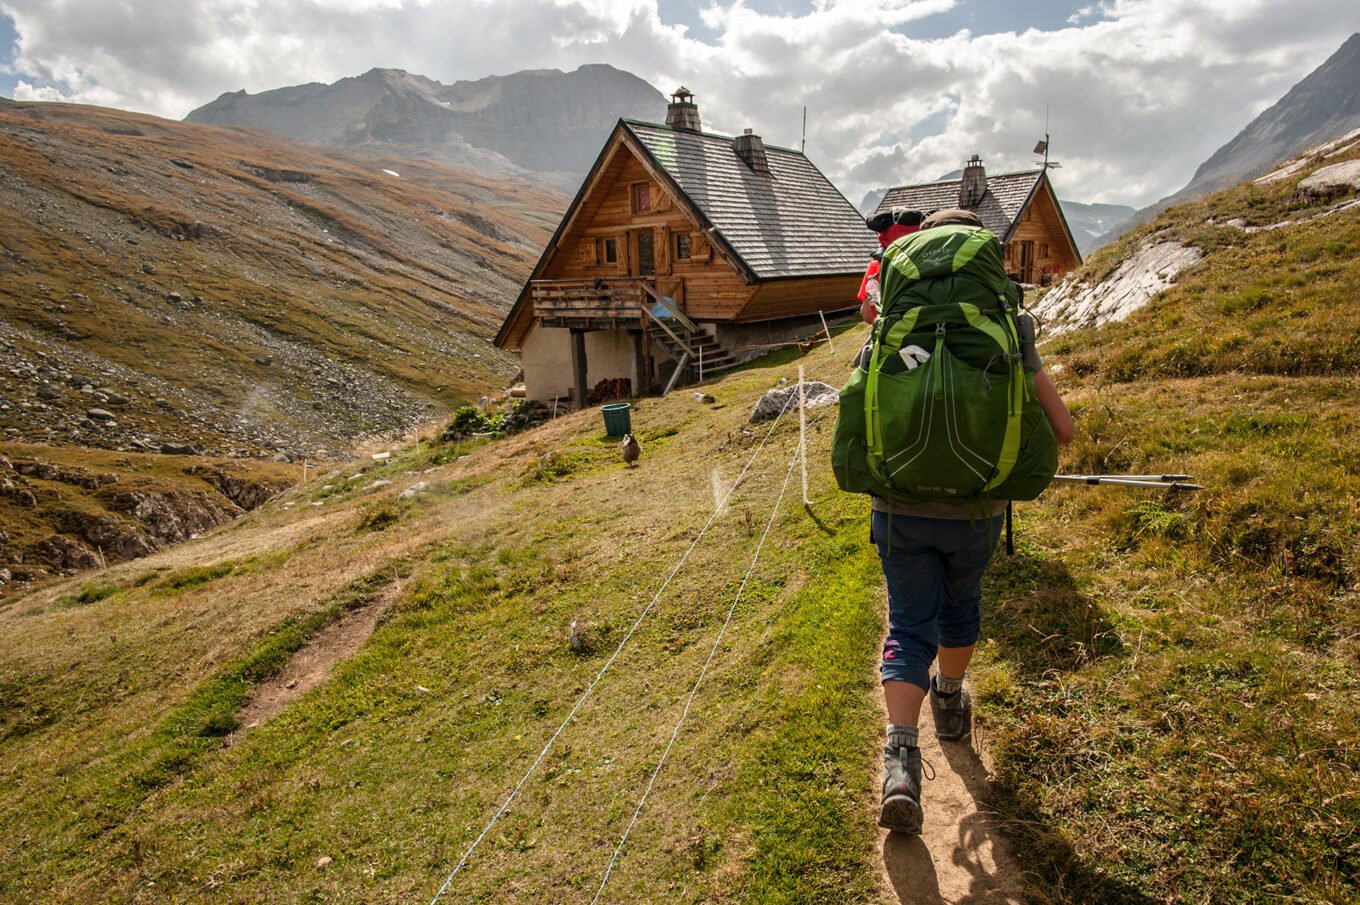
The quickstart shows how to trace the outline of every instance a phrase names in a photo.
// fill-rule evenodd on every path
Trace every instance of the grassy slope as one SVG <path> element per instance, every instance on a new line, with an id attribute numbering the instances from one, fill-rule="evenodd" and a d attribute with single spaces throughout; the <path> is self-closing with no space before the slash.
<path id="1" fill-rule="evenodd" d="M 742 430 L 753 397 L 793 368 L 776 360 L 717 382 L 713 411 L 682 394 L 636 404 L 633 421 L 646 445 L 641 469 L 622 468 L 591 411 L 473 450 L 418 446 L 368 473 L 397 481 L 369 491 L 370 479 L 318 481 L 213 536 L 96 579 L 117 592 L 83 603 L 79 581 L 21 598 L 0 611 L 0 686 L 52 718 L 0 736 L 0 897 L 68 901 L 428 901 L 708 519 L 714 483 L 732 481 L 760 438 Z M 1009 820 L 1036 902 L 1357 901 L 1360 818 L 1356 592 L 1360 389 L 1353 369 L 1209 366 L 1203 376 L 1123 378 L 1110 368 L 1134 342 L 1164 347 L 1230 329 L 1214 280 L 1247 291 L 1277 272 L 1225 263 L 1267 259 L 1265 243 L 1306 242 L 1316 228 L 1360 232 L 1354 211 L 1283 234 L 1225 234 L 1205 264 L 1125 325 L 1065 339 L 1051 356 L 1077 415 L 1079 439 L 1065 455 L 1068 470 L 1187 470 L 1209 487 L 1193 497 L 1120 489 L 1059 488 L 1017 511 L 1019 554 L 995 562 L 976 676 L 980 728 L 996 757 L 995 807 Z M 882 587 L 865 538 L 865 501 L 840 495 L 816 467 L 811 519 L 788 500 L 732 628 L 608 889 L 612 901 L 877 902 L 873 765 L 881 718 L 871 702 Z M 733 597 L 787 465 L 793 434 L 786 423 L 633 641 L 456 883 L 456 901 L 588 901 Z M 244 693 L 322 621 L 404 579 L 396 608 L 367 646 L 323 686 L 230 749 L 220 742 Z M 1354 317 L 1354 302 L 1324 311 L 1306 268 L 1350 268 L 1354 261 L 1329 252 L 1304 262 L 1289 298 L 1265 301 L 1251 316 Z M 838 383 L 847 351 L 810 357 L 810 372 Z M 588 623 L 589 653 L 574 655 L 563 641 L 574 618 Z M 830 419 L 814 429 L 815 462 L 825 462 Z M 432 486 L 406 502 L 396 492 L 419 479 Z"/>
<path id="2" fill-rule="evenodd" d="M 1307 219 L 1330 205 L 1297 195 L 1294 179 L 1267 186 L 1246 185 L 1171 211 L 1088 264 L 1091 274 L 1107 271 L 1148 233 L 1181 238 L 1206 250 L 1204 261 L 1126 322 L 1058 338 L 1048 350 L 1077 414 L 1079 435 L 1064 464 L 1081 473 L 1188 471 L 1209 487 L 1192 497 L 1080 488 L 1059 488 L 1031 511 L 1031 541 L 1045 554 L 1000 579 L 1015 590 L 996 623 L 984 704 L 999 712 L 997 754 L 1005 805 L 1031 842 L 1037 869 L 1049 877 L 1039 901 L 1357 901 L 1360 897 L 1360 707 L 1360 617 L 1356 582 L 1360 561 L 1360 434 L 1360 341 L 1360 209 L 1253 235 L 1215 224 L 1237 217 L 1254 226 Z"/>
<path id="3" fill-rule="evenodd" d="M 1 613 L 0 669 L 17 704 L 49 715 L 42 725 L 5 728 L 0 798 L 6 837 L 0 896 L 81 901 L 132 899 L 407 901 L 432 894 L 617 644 L 711 513 L 714 482 L 734 480 L 765 431 L 744 431 L 748 403 L 771 382 L 771 370 L 734 375 L 714 390 L 727 405 L 711 410 L 682 394 L 638 404 L 633 417 L 645 447 L 642 468 L 625 470 L 592 411 L 451 459 L 450 450 L 421 445 L 357 481 L 317 481 L 212 537 L 150 560 L 21 599 Z M 872 899 L 872 824 L 865 819 L 879 718 L 872 705 L 872 658 L 879 630 L 877 569 L 863 542 L 864 501 L 837 496 L 821 475 L 816 523 L 795 507 L 795 482 L 717 661 L 610 886 L 613 897 L 634 902 L 667 893 L 678 901 Z M 730 605 L 785 475 L 796 427 L 785 422 L 714 526 L 459 883 L 458 901 L 589 897 Z M 400 577 L 408 583 L 376 637 L 325 686 L 229 750 L 220 741 L 249 682 L 269 673 L 309 630 Z M 575 654 L 564 643 L 572 619 L 588 624 L 589 653 Z M 433 486 L 409 502 L 395 494 L 418 477 Z M 81 602 L 82 586 L 117 589 L 94 602 Z M 377 491 L 362 490 L 384 473 L 398 481 Z"/>
<path id="4" fill-rule="evenodd" d="M 28 332 L 15 342 L 25 354 L 78 355 L 130 369 L 159 388 L 138 393 L 122 419 L 144 430 L 215 446 L 214 428 L 152 404 L 153 396 L 177 394 L 176 407 L 210 407 L 219 423 L 240 414 L 269 429 L 301 435 L 293 444 L 321 445 L 412 423 L 408 416 L 366 417 L 352 404 L 354 392 L 385 392 L 450 408 L 504 384 L 518 364 L 489 344 L 564 203 L 557 194 L 413 160 L 391 160 L 294 144 L 263 132 L 192 125 L 100 108 L 52 104 L 4 104 L 0 117 L 0 317 Z M 69 414 L 84 411 L 78 398 L 53 405 L 70 413 L 11 410 L 0 421 L 28 435 L 39 420 L 63 427 Z M 334 364 L 364 384 L 360 390 L 331 390 L 313 369 Z M 32 390 L 21 382 L 3 389 L 21 400 Z M 301 174 L 307 182 L 287 181 L 279 172 Z"/>

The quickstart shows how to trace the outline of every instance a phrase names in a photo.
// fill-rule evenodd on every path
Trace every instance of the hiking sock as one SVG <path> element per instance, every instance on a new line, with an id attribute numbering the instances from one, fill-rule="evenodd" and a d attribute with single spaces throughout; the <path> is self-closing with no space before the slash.
<path id="1" fill-rule="evenodd" d="M 887 743 L 890 748 L 913 748 L 918 746 L 918 726 L 903 724 L 889 724 L 887 728 Z"/>
<path id="2" fill-rule="evenodd" d="M 938 695 L 947 696 L 951 696 L 959 691 L 963 686 L 964 682 L 964 678 L 951 679 L 938 672 L 932 680 L 934 689 Z"/>

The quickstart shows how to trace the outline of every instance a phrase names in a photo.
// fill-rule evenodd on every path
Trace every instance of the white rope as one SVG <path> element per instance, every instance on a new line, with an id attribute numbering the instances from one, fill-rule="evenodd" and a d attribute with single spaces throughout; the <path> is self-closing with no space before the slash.
<path id="1" fill-rule="evenodd" d="M 592 903 L 598 902 L 624 846 L 630 835 L 676 740 L 680 730 L 688 715 L 698 690 L 713 660 L 730 625 L 748 582 L 756 567 L 764 544 L 774 523 L 795 467 L 799 460 L 799 448 L 795 448 L 782 488 L 772 510 L 770 518 L 755 551 L 754 556 L 727 614 L 726 619 L 692 688 L 681 715 L 636 807 L 631 819 L 616 847 Z"/>
<path id="2" fill-rule="evenodd" d="M 503 815 L 581 707 L 648 615 L 723 509 L 724 505 L 739 485 L 768 441 L 788 407 L 787 403 L 779 412 L 767 433 L 690 546 L 682 556 L 654 596 L 637 618 L 618 646 L 545 745 L 538 756 L 487 825 L 469 847 L 431 901 L 431 905 L 435 905 L 467 862 L 474 851 Z"/>

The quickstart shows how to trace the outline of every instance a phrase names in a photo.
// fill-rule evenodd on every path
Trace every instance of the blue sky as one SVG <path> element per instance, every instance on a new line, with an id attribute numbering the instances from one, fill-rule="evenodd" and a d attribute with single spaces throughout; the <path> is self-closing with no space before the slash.
<path id="1" fill-rule="evenodd" d="M 1030 0 L 1022 3 L 1015 0 L 962 0 L 951 9 L 930 16 L 897 30 L 914 38 L 931 39 L 949 37 L 966 28 L 976 36 L 1006 32 L 1022 32 L 1027 29 L 1054 30 L 1061 28 L 1086 4 L 1057 0 Z M 704 25 L 698 11 L 705 5 L 688 0 L 658 0 L 659 13 L 662 23 L 683 25 L 690 29 L 690 36 L 711 44 L 720 37 L 720 32 Z M 806 14 L 814 7 L 810 0 L 747 0 L 746 7 L 761 13 L 778 16 Z"/>
<path id="2" fill-rule="evenodd" d="M 14 45 L 17 38 L 12 18 L 0 13 L 0 96 L 12 98 L 16 82 L 15 77 L 7 71 L 13 59 Z"/>
<path id="3" fill-rule="evenodd" d="M 1072 200 L 1143 205 L 1183 187 L 1198 165 L 1360 29 L 1360 5 L 1353 0 L 1048 0 L 347 0 L 206 0 L 172 4 L 159 0 L 0 0 L 0 93 L 21 100 L 60 100 L 115 107 L 177 118 L 231 90 L 261 91 L 308 82 L 331 82 L 379 67 L 399 68 L 446 83 L 533 68 L 569 69 L 602 62 L 636 74 L 665 94 L 682 84 L 694 91 L 706 129 L 732 135 L 751 127 L 770 144 L 798 147 L 804 106 L 808 111 L 807 155 L 856 203 L 872 188 L 936 178 L 978 153 L 992 173 L 1029 168 L 1049 112 L 1059 194 Z"/>

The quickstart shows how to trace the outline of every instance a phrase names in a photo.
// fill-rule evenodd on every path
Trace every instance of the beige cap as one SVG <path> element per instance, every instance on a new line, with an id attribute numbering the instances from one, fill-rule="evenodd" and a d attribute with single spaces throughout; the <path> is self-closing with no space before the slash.
<path id="1" fill-rule="evenodd" d="M 983 221 L 973 212 L 961 209 L 943 209 L 932 214 L 921 223 L 922 231 L 936 226 L 951 225 L 960 225 L 978 227 L 984 227 Z"/>

